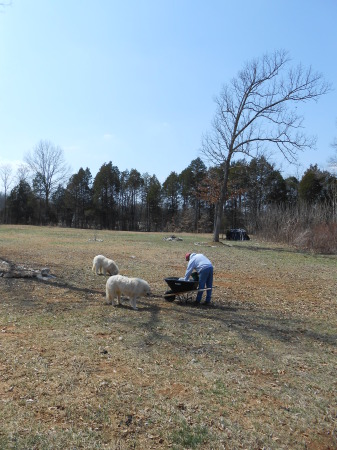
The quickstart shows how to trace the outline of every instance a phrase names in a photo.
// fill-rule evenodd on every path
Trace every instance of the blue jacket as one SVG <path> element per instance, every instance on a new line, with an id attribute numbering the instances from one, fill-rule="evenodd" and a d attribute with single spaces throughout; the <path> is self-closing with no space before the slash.
<path id="1" fill-rule="evenodd" d="M 204 269 L 207 268 L 212 267 L 212 264 L 209 259 L 202 254 L 191 253 L 189 261 L 186 272 L 184 278 L 187 282 L 193 270 L 197 270 L 198 274 Z"/>

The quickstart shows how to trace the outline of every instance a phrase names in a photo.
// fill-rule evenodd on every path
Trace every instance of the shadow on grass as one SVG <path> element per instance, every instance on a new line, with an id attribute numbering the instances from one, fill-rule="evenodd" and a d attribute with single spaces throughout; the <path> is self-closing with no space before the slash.
<path id="1" fill-rule="evenodd" d="M 246 250 L 258 252 L 259 251 L 269 251 L 279 253 L 288 253 L 301 254 L 305 254 L 309 252 L 306 252 L 306 251 L 294 248 L 290 248 L 278 247 L 274 248 L 272 247 L 268 247 L 249 245 L 228 244 L 223 242 L 223 245 L 229 247 L 241 250 Z"/>
<path id="2" fill-rule="evenodd" d="M 68 289 L 68 290 L 80 293 L 91 294 L 99 294 L 103 296 L 105 296 L 105 290 L 100 290 L 82 287 L 79 287 L 69 283 L 55 280 L 56 279 L 50 280 L 32 279 L 33 282 L 36 282 L 64 289 Z"/>
<path id="3" fill-rule="evenodd" d="M 179 304 L 172 302 L 172 314 L 183 314 L 183 320 L 179 321 L 182 327 L 186 324 L 193 322 L 195 323 L 196 318 L 200 318 L 200 325 L 211 322 L 219 324 L 218 328 L 225 332 L 233 331 L 239 335 L 243 341 L 252 344 L 260 345 L 259 340 L 268 338 L 283 343 L 289 343 L 300 346 L 307 345 L 311 346 L 315 342 L 319 345 L 326 345 L 335 347 L 337 344 L 337 334 L 332 332 L 331 333 L 319 332 L 310 329 L 310 324 L 304 320 L 291 318 L 280 317 L 271 313 L 268 315 L 261 314 L 261 310 L 244 307 L 234 307 L 218 303 L 215 303 L 209 307 L 201 305 L 196 307 L 188 303 Z M 160 324 L 159 312 L 161 308 L 158 305 L 148 304 L 148 310 L 153 314 L 148 322 L 149 329 L 153 329 Z M 159 333 L 155 332 L 154 337 L 158 339 Z"/>
<path id="4" fill-rule="evenodd" d="M 295 345 L 311 345 L 315 342 L 321 345 L 337 346 L 337 336 L 330 327 L 331 333 L 317 332 L 310 328 L 310 324 L 304 319 L 279 317 L 277 313 L 261 314 L 261 309 L 247 305 L 234 306 L 217 302 L 212 303 L 211 306 L 195 306 L 190 302 L 168 302 L 159 296 L 151 299 L 143 298 L 137 303 L 139 311 L 133 311 L 128 304 L 127 299 L 123 298 L 124 304 L 119 307 L 131 311 L 138 315 L 145 313 L 150 313 L 150 318 L 146 315 L 147 319 L 138 321 L 136 326 L 140 326 L 150 332 L 149 340 L 171 340 L 165 331 L 161 330 L 163 321 L 162 316 L 163 308 L 155 299 L 168 304 L 169 308 L 164 309 L 168 315 L 172 309 L 172 314 L 182 316 L 183 320 L 179 319 L 179 322 L 174 324 L 175 327 L 185 328 L 198 317 L 202 321 L 217 323 L 222 333 L 234 331 L 247 343 L 259 345 L 258 341 L 262 338 L 267 338 Z M 34 279 L 25 280 L 26 287 L 25 292 L 19 291 L 23 294 L 21 300 L 17 295 L 13 295 L 17 303 L 23 306 L 34 306 L 34 302 L 27 301 L 27 292 L 33 292 L 29 286 L 36 283 L 68 290 L 88 296 L 95 295 L 105 296 L 105 291 L 77 286 L 66 282 L 53 279 L 42 280 L 35 278 Z M 130 319 L 130 327 L 134 328 L 134 314 L 123 318 L 109 318 L 109 322 L 120 321 L 127 323 Z M 75 306 L 79 308 L 86 308 L 88 304 L 94 302 L 100 305 L 95 298 L 86 297 L 85 302 L 79 301 Z M 5 279 L 5 283 L 10 287 L 11 279 Z"/>
<path id="5" fill-rule="evenodd" d="M 257 252 L 264 251 L 276 253 L 281 253 L 298 254 L 303 255 L 309 257 L 316 258 L 321 257 L 319 258 L 335 259 L 335 253 L 332 254 L 328 253 L 313 253 L 312 251 L 293 247 L 286 247 L 288 248 L 280 247 L 275 247 L 256 246 L 248 244 L 243 244 L 243 245 L 221 242 L 225 246 L 233 248 L 240 250 L 245 250 Z"/>
<path id="6" fill-rule="evenodd" d="M 299 344 L 307 341 L 336 346 L 337 344 L 337 334 L 319 333 L 309 329 L 306 321 L 292 318 L 286 319 L 271 315 L 261 315 L 261 309 L 251 308 L 251 305 L 233 306 L 224 304 L 217 302 L 213 302 L 209 307 L 203 304 L 196 306 L 190 301 L 186 302 L 169 302 L 176 313 L 184 313 L 187 321 L 190 316 L 194 318 L 197 316 L 203 319 L 211 320 L 220 323 L 229 330 L 234 330 L 239 333 L 242 339 L 251 343 L 256 342 L 258 336 L 273 339 L 285 343 L 290 342 Z M 142 298 L 140 303 L 138 302 L 139 310 L 134 313 L 141 314 L 144 309 L 152 315 L 146 325 L 153 329 L 159 326 L 161 322 L 160 313 L 162 309 L 158 304 L 154 303 L 154 296 L 152 299 Z M 61 282 L 53 280 L 47 281 L 37 280 L 33 281 L 49 284 L 82 293 L 89 294 L 97 294 L 105 296 L 105 292 L 93 289 L 85 288 L 80 288 L 65 282 Z M 129 305 L 126 299 L 122 298 L 124 303 L 121 307 L 129 310 L 134 311 Z M 154 339 L 159 339 L 162 335 L 157 331 L 152 331 Z"/>

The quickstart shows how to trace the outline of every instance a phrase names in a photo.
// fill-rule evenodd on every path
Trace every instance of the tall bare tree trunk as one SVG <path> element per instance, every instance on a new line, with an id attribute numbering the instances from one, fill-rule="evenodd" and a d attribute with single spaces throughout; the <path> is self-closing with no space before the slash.
<path id="1" fill-rule="evenodd" d="M 224 208 L 227 196 L 228 188 L 228 182 L 230 162 L 231 153 L 230 153 L 224 164 L 224 170 L 222 186 L 220 196 L 216 210 L 215 227 L 214 225 L 213 242 L 219 242 L 220 231 Z"/>

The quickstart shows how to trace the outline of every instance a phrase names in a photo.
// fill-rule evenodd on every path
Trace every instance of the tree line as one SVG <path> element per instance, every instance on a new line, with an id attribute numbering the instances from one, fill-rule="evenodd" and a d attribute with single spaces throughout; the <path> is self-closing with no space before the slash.
<path id="1" fill-rule="evenodd" d="M 217 203 L 222 183 L 222 171 L 218 166 L 207 167 L 200 158 L 196 158 L 181 173 L 171 172 L 162 184 L 155 175 L 142 174 L 136 169 L 121 171 L 111 161 L 102 165 L 94 178 L 88 168 L 81 168 L 63 183 L 54 184 L 66 170 L 60 154 L 50 143 L 41 141 L 38 146 L 39 151 L 35 156 L 43 165 L 44 172 L 38 164 L 30 165 L 36 169 L 30 182 L 27 171 L 18 171 L 18 182 L 7 195 L 1 193 L 1 222 L 12 224 L 51 225 L 80 228 L 139 231 L 192 232 L 209 233 L 213 232 Z M 337 224 L 337 179 L 335 175 L 312 164 L 298 180 L 295 176 L 284 178 L 279 170 L 262 155 L 250 160 L 242 159 L 231 163 L 228 178 L 228 191 L 220 231 L 223 235 L 228 228 L 244 228 L 251 234 L 262 234 L 270 238 L 276 238 L 282 235 L 282 239 L 291 243 L 295 228 L 308 229 L 312 226 Z M 53 163 L 48 161 L 53 155 Z"/>

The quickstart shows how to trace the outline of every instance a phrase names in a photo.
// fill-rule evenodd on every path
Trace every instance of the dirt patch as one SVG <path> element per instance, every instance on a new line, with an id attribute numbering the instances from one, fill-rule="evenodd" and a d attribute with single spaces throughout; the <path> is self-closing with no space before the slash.
<path id="1" fill-rule="evenodd" d="M 336 393 L 335 369 L 336 355 L 336 259 L 317 257 L 252 241 L 233 245 L 210 245 L 209 236 L 181 235 L 179 240 L 165 241 L 164 235 L 103 232 L 93 241 L 91 231 L 30 227 L 2 227 L 0 231 L 1 259 L 13 265 L 38 271 L 47 266 L 56 278 L 41 280 L 37 278 L 0 278 L 0 347 L 0 419 L 4 425 L 0 434 L 0 447 L 5 448 L 178 448 L 252 448 L 335 449 Z M 167 288 L 164 278 L 183 275 L 186 265 L 184 254 L 192 250 L 206 254 L 216 266 L 212 308 L 194 308 L 190 303 L 168 302 L 162 298 Z M 126 305 L 117 307 L 104 304 L 106 276 L 97 276 L 90 270 L 95 254 L 104 254 L 116 261 L 123 275 L 140 277 L 148 281 L 156 297 L 138 301 L 139 311 L 134 311 Z"/>

